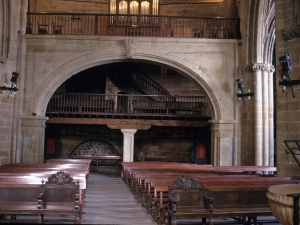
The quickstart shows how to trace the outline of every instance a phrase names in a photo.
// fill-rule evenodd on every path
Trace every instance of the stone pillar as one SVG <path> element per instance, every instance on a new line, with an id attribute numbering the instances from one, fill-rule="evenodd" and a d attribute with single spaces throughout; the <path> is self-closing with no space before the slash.
<path id="1" fill-rule="evenodd" d="M 212 164 L 215 166 L 232 166 L 234 160 L 235 161 L 237 160 L 233 157 L 238 157 L 235 155 L 233 155 L 233 142 L 234 126 L 236 122 L 237 121 L 231 120 L 213 120 L 209 121 L 211 124 L 211 154 Z"/>
<path id="2" fill-rule="evenodd" d="M 253 77 L 254 87 L 254 141 L 255 161 L 255 165 L 258 166 L 262 166 L 263 162 L 263 156 L 262 158 L 263 153 L 262 144 L 263 136 L 262 125 L 263 127 L 262 120 L 262 70 L 263 64 L 253 64 L 252 68 L 254 73 Z"/>
<path id="3" fill-rule="evenodd" d="M 124 134 L 123 145 L 123 162 L 133 162 L 134 150 L 134 134 L 136 133 L 137 129 L 121 129 L 122 133 Z"/>
<path id="4" fill-rule="evenodd" d="M 262 115 L 263 135 L 262 141 L 263 145 L 263 156 L 262 165 L 264 166 L 268 166 L 269 164 L 269 71 L 269 67 L 265 66 L 262 71 L 262 110 L 263 108 Z"/>
<path id="5" fill-rule="evenodd" d="M 16 162 L 31 163 L 43 163 L 44 159 L 44 145 L 45 127 L 45 123 L 48 119 L 48 117 L 36 116 L 19 116 L 21 127 L 21 132 L 20 137 L 18 143 L 16 158 Z"/>
<path id="6" fill-rule="evenodd" d="M 275 69 L 273 65 L 270 65 L 268 77 L 269 77 L 269 85 L 268 83 L 269 91 L 269 164 L 267 165 L 271 166 L 274 166 L 274 101 L 273 78 L 273 74 L 275 71 Z"/>

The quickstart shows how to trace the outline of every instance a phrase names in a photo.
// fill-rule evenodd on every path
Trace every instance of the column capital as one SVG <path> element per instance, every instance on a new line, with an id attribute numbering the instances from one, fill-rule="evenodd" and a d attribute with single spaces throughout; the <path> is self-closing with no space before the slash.
<path id="1" fill-rule="evenodd" d="M 137 131 L 137 129 L 121 129 L 121 132 L 124 134 L 135 134 Z"/>
<path id="2" fill-rule="evenodd" d="M 269 69 L 269 65 L 261 63 L 255 63 L 251 65 L 252 69 L 253 72 L 257 72 L 262 71 L 262 72 L 264 71 L 268 71 Z"/>
<path id="3" fill-rule="evenodd" d="M 264 72 L 273 72 L 275 71 L 275 67 L 274 66 L 270 64 L 258 63 L 254 63 L 250 65 L 246 65 L 243 69 L 243 72 L 261 72 L 259 71 Z"/>
<path id="4" fill-rule="evenodd" d="M 38 116 L 18 116 L 18 120 L 19 118 L 21 121 L 21 126 L 24 127 L 45 127 L 45 123 L 49 118 L 50 117 Z"/>

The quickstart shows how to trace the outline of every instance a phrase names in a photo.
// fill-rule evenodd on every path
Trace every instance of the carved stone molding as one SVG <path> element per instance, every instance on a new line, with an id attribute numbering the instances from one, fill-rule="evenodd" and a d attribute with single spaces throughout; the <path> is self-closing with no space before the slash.
<path id="1" fill-rule="evenodd" d="M 255 64 L 247 65 L 241 69 L 243 73 L 248 72 L 259 72 L 257 71 L 273 72 L 275 71 L 275 67 L 272 65 L 260 63 L 253 63 Z"/>
<path id="2" fill-rule="evenodd" d="M 196 178 L 189 175 L 183 175 L 183 176 L 177 179 L 172 187 L 173 188 L 202 188 L 202 187 L 199 182 Z"/>
<path id="3" fill-rule="evenodd" d="M 124 40 L 124 46 L 127 58 L 133 58 L 135 53 L 136 46 L 134 45 L 136 45 L 136 41 L 135 38 L 127 38 L 125 39 Z"/>
<path id="4" fill-rule="evenodd" d="M 70 175 L 65 173 L 66 172 L 60 171 L 55 174 L 53 174 L 49 177 L 47 182 L 45 183 L 48 184 L 65 185 L 67 185 L 73 183 L 73 179 Z"/>
<path id="5" fill-rule="evenodd" d="M 281 34 L 284 41 L 288 41 L 294 39 L 300 38 L 300 25 L 297 25 L 299 26 L 293 28 L 289 30 L 281 30 Z"/>
<path id="6" fill-rule="evenodd" d="M 119 156 L 119 154 L 117 150 L 111 143 L 98 139 L 92 139 L 83 142 L 76 147 L 72 152 L 71 155 L 75 155 L 94 156 Z"/>
<path id="7" fill-rule="evenodd" d="M 254 63 L 252 66 L 252 70 L 255 72 L 260 71 L 269 71 L 269 65 L 265 64 L 258 64 Z"/>
<path id="8" fill-rule="evenodd" d="M 270 65 L 269 70 L 269 72 L 274 73 L 275 71 L 275 67 L 272 65 Z"/>

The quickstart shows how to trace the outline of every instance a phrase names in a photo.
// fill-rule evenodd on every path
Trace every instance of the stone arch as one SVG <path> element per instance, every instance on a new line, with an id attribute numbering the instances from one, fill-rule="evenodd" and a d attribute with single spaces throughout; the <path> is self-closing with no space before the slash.
<path id="1" fill-rule="evenodd" d="M 32 97 L 32 102 L 36 102 L 35 106 L 40 108 L 34 108 L 30 110 L 33 112 L 37 112 L 37 115 L 44 116 L 46 112 L 46 108 L 49 101 L 55 91 L 62 83 L 73 75 L 79 72 L 92 67 L 115 62 L 119 62 L 124 60 L 124 56 L 117 57 L 114 55 L 106 55 L 96 56 L 92 53 L 93 58 L 89 58 L 87 55 L 81 56 L 70 61 L 51 72 L 38 88 Z M 201 77 L 206 76 L 199 67 L 196 66 L 187 61 L 183 63 L 181 58 L 175 59 L 177 58 L 173 56 L 169 58 L 163 57 L 160 55 L 154 54 L 152 55 L 144 55 L 140 59 L 137 55 L 134 59 L 136 60 L 157 63 L 161 64 L 165 64 L 188 76 L 194 80 L 202 87 L 208 98 L 212 107 L 212 114 L 215 120 L 220 120 L 222 117 L 220 107 L 212 87 Z M 80 60 L 81 57 L 86 60 Z M 199 76 L 200 73 L 202 76 Z"/>
<path id="2" fill-rule="evenodd" d="M 17 132 L 22 132 L 27 135 L 28 130 L 25 126 L 27 122 L 31 124 L 34 129 L 38 129 L 36 125 L 38 119 L 43 124 L 48 118 L 45 116 L 48 103 L 52 96 L 59 86 L 69 78 L 75 74 L 86 69 L 105 64 L 130 60 L 131 61 L 146 62 L 161 65 L 165 65 L 188 77 L 201 86 L 212 109 L 212 118 L 209 122 L 211 125 L 211 148 L 213 164 L 217 166 L 226 165 L 232 165 L 236 160 L 237 154 L 232 154 L 239 148 L 237 144 L 238 140 L 236 133 L 237 113 L 234 92 L 234 81 L 233 77 L 237 72 L 235 69 L 237 65 L 237 61 L 234 57 L 237 53 L 238 42 L 234 41 L 218 42 L 218 47 L 221 47 L 221 55 L 228 64 L 228 67 L 222 67 L 225 77 L 210 76 L 209 68 L 206 67 L 207 59 L 195 61 L 195 58 L 188 58 L 180 51 L 167 52 L 163 51 L 159 48 L 153 49 L 144 47 L 144 39 L 136 38 L 134 43 L 143 49 L 133 48 L 129 55 L 126 52 L 126 45 L 122 39 L 117 39 L 119 45 L 112 47 L 101 47 L 86 51 L 83 49 L 81 54 L 74 55 L 70 54 L 62 63 L 57 65 L 44 76 L 35 82 L 39 84 L 27 93 L 24 92 L 26 99 L 21 114 L 26 115 L 31 115 L 34 111 L 36 116 L 20 116 L 22 127 Z M 40 140 L 40 143 L 34 143 L 36 155 L 43 156 L 40 147 L 43 141 L 44 131 L 44 127 L 39 125 L 39 133 L 34 135 L 34 140 Z M 198 45 L 207 45 L 207 41 L 198 40 Z M 211 58 L 216 52 L 207 50 Z M 199 50 L 200 57 L 207 53 Z M 104 38 L 100 40 L 109 42 L 110 38 Z M 213 46 L 216 42 L 212 41 L 208 43 Z M 173 39 L 169 39 L 173 41 L 175 46 L 178 43 Z M 219 78 L 223 79 L 223 82 L 219 82 Z M 187 51 L 187 55 L 193 53 Z M 161 43 L 162 39 L 157 42 Z"/>
<path id="3" fill-rule="evenodd" d="M 91 140 L 87 140 L 77 145 L 73 150 L 70 155 L 78 156 L 82 155 L 87 156 L 118 156 L 120 155 L 116 148 L 110 143 L 106 141 L 99 139 L 89 139 Z"/>
<path id="4" fill-rule="evenodd" d="M 275 38 L 275 5 L 274 0 L 257 0 L 249 2 L 248 21 L 248 29 L 253 34 L 248 36 L 248 41 L 249 49 L 252 47 L 249 45 L 253 45 L 253 49 L 248 52 L 248 57 L 249 61 L 247 63 L 251 64 L 252 63 L 259 63 L 272 64 L 272 56 L 274 46 Z"/>

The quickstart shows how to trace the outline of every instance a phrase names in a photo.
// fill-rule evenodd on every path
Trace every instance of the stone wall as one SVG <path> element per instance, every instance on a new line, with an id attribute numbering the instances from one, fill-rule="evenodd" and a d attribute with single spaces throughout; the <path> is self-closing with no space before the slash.
<path id="1" fill-rule="evenodd" d="M 295 98 L 292 94 L 291 87 L 287 87 L 285 92 L 283 91 L 281 86 L 277 86 L 276 97 L 276 114 L 277 112 L 276 121 L 277 121 L 276 128 L 276 157 L 278 170 L 280 175 L 299 176 L 299 167 L 296 163 L 291 154 L 288 154 L 288 150 L 283 141 L 286 140 L 300 140 L 300 103 L 299 105 L 300 97 L 300 89 L 298 84 L 293 87 Z M 288 35 L 291 31 L 296 30 L 297 26 L 294 22 L 293 17 L 294 19 L 293 0 L 276 0 L 276 16 L 275 14 L 276 22 L 276 58 L 279 54 L 290 53 L 293 70 L 290 71 L 291 79 L 296 80 L 300 79 L 300 38 L 298 37 Z M 284 72 L 282 70 L 277 57 L 276 59 L 276 83 L 282 81 Z M 281 35 L 284 31 L 285 36 Z"/>
<path id="2" fill-rule="evenodd" d="M 176 159 L 180 161 L 189 162 L 190 160 L 191 149 L 196 140 L 204 140 L 207 144 L 207 151 L 209 151 L 210 133 L 209 128 L 183 128 L 165 127 L 161 128 L 157 127 L 153 127 L 148 130 L 138 130 L 134 136 L 134 161 L 144 160 L 148 158 L 169 158 Z M 60 128 L 59 140 L 62 145 L 62 154 L 59 158 L 68 158 L 72 151 L 77 148 L 80 144 L 84 143 L 88 140 L 101 140 L 110 143 L 118 152 L 118 154 L 123 155 L 123 133 L 119 130 L 111 129 L 104 125 L 102 126 L 93 126 L 65 125 Z M 47 125 L 46 131 L 51 133 L 58 129 L 53 125 Z M 94 134 L 90 133 L 94 130 Z"/>
<path id="3" fill-rule="evenodd" d="M 215 4 L 208 3 L 196 4 L 190 4 L 186 3 L 180 4 L 180 0 L 176 5 L 173 0 L 171 4 L 166 1 L 162 1 L 160 5 L 160 15 L 169 15 L 192 16 L 215 17 L 233 17 L 233 15 L 235 4 L 235 0 L 225 0 L 224 2 Z M 98 13 L 107 14 L 109 11 L 109 0 L 95 1 L 87 1 L 65 0 L 30 0 L 30 4 L 31 12 L 70 12 L 93 13 Z"/>
<path id="4" fill-rule="evenodd" d="M 98 13 L 107 14 L 108 12 L 108 6 L 107 1 L 100 1 L 100 5 L 98 1 L 88 1 L 64 0 L 29 0 L 30 2 L 30 11 L 33 12 L 69 12 L 90 13 Z"/>
<path id="5" fill-rule="evenodd" d="M 8 1 L 4 0 L 0 2 L 0 37 L 0 86 L 2 86 L 5 82 L 7 87 L 11 86 L 10 80 L 12 77 L 12 72 L 21 70 L 17 60 L 18 54 L 18 36 L 22 29 L 20 23 L 21 14 L 26 8 L 26 1 L 12 0 Z M 0 165 L 10 162 L 14 162 L 16 158 L 16 138 L 13 134 L 16 124 L 16 117 L 18 108 L 16 104 L 19 100 L 19 95 L 12 96 L 13 92 L 6 91 L 5 93 L 0 89 Z M 18 87 L 20 83 L 20 78 L 19 78 L 17 83 Z"/>

